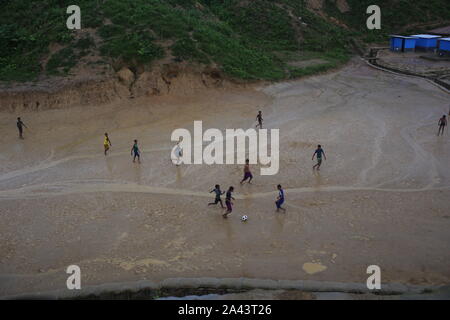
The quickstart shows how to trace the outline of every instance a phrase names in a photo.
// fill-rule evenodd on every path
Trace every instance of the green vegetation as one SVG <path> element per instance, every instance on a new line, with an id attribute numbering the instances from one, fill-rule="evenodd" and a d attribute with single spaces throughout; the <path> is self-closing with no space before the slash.
<path id="1" fill-rule="evenodd" d="M 261 79 L 274 80 L 307 75 L 333 68 L 347 61 L 351 53 L 349 39 L 353 37 L 366 41 L 385 41 L 387 35 L 409 26 L 409 30 L 422 23 L 450 20 L 450 2 L 435 0 L 380 0 L 376 2 L 382 9 L 382 30 L 366 30 L 366 8 L 373 2 L 369 0 L 347 0 L 351 10 L 345 13 L 339 11 L 334 0 L 325 0 L 321 15 L 309 9 L 305 0 L 77 0 L 76 4 L 80 6 L 83 32 L 67 30 L 66 26 L 67 6 L 75 3 L 69 0 L 1 0 L 0 5 L 0 81 L 23 81 L 32 80 L 43 74 L 65 75 L 86 56 L 91 54 L 108 63 L 117 63 L 132 67 L 147 65 L 167 55 L 169 50 L 177 61 L 186 61 L 207 65 L 215 63 L 229 76 L 244 79 Z M 319 58 L 327 62 L 303 68 L 290 66 L 292 59 L 302 60 Z M 54 52 L 49 50 L 53 46 L 61 49 Z M 280 54 L 280 52 L 309 54 Z"/>

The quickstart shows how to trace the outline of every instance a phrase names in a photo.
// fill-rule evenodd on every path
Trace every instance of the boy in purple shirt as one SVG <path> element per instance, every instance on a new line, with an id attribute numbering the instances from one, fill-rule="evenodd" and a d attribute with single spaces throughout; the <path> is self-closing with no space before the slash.
<path id="1" fill-rule="evenodd" d="M 226 194 L 226 198 L 225 202 L 226 204 L 227 210 L 223 215 L 224 218 L 228 218 L 226 217 L 232 212 L 232 208 L 233 202 L 232 204 L 231 200 L 235 200 L 232 196 L 232 192 L 234 191 L 234 187 L 232 186 L 230 186 Z"/>

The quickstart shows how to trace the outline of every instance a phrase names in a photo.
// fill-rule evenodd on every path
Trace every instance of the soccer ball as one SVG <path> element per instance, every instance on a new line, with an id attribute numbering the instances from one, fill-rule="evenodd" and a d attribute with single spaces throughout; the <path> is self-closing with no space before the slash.
<path id="1" fill-rule="evenodd" d="M 241 218 L 241 220 L 245 222 L 246 221 L 248 220 L 248 216 L 247 215 L 243 215 Z"/>

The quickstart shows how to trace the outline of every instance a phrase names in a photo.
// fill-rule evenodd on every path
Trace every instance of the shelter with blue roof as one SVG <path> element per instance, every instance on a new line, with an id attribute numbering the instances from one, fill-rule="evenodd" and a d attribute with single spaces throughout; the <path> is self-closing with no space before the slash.
<path id="1" fill-rule="evenodd" d="M 440 36 L 434 35 L 422 34 L 418 34 L 420 35 L 412 35 L 411 37 L 417 38 L 416 43 L 416 49 L 428 51 L 434 51 L 437 47 L 437 43 L 439 38 L 441 38 Z"/>
<path id="2" fill-rule="evenodd" d="M 440 38 L 438 42 L 438 51 L 440 55 L 450 55 L 450 38 Z"/>
<path id="3" fill-rule="evenodd" d="M 391 51 L 400 52 L 408 52 L 415 51 L 416 44 L 417 38 L 410 36 L 391 35 L 390 38 L 390 45 Z"/>

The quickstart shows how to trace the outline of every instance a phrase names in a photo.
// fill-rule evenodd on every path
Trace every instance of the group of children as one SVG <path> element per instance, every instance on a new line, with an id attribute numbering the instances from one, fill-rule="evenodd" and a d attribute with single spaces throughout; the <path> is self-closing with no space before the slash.
<path id="1" fill-rule="evenodd" d="M 233 201 L 235 198 L 231 195 L 234 191 L 234 187 L 230 186 L 227 191 L 225 200 L 226 210 L 222 217 L 226 218 L 232 211 Z M 210 205 L 217 205 L 219 202 L 221 206 L 225 210 L 221 197 L 225 192 L 220 191 L 220 186 L 216 185 L 214 189 L 210 191 L 210 193 L 215 192 L 215 201 L 207 204 Z M 284 203 L 284 191 L 280 185 L 277 186 L 278 192 L 278 196 L 275 202 L 277 211 L 281 210 L 286 211 L 281 205 Z M 240 183 L 241 185 L 248 180 L 249 185 L 253 178 L 250 168 L 249 159 L 247 159 L 244 168 L 244 176 Z M 317 155 L 317 163 L 313 168 L 319 170 L 322 160 L 322 154 L 326 160 L 325 153 L 319 144 L 318 149 L 314 152 L 312 160 Z M 136 138 L 131 149 L 131 154 L 133 157 L 133 164 L 137 160 L 140 164 L 140 150 Z M 104 133 L 104 155 L 106 156 L 112 144 L 110 139 L 108 133 Z M 17 125 L 19 132 L 19 138 L 23 140 L 23 127 L 27 128 L 19 116 L 17 119 Z M 263 120 L 261 111 L 259 111 L 256 117 L 257 123 L 256 127 L 261 129 Z M 179 165 L 179 158 L 183 154 L 178 141 L 175 151 L 175 153 L 178 159 L 176 165 Z"/>
<path id="2" fill-rule="evenodd" d="M 226 210 L 222 217 L 226 218 L 232 212 L 233 202 L 231 201 L 236 199 L 231 195 L 234 191 L 234 187 L 230 186 L 226 192 L 226 197 L 225 202 Z M 315 156 L 318 162 L 313 166 L 313 170 L 319 170 L 322 163 L 322 156 L 326 160 L 325 152 L 319 144 L 312 157 L 313 161 Z M 284 191 L 279 183 L 277 186 L 278 196 L 275 202 L 277 211 L 281 210 L 286 211 L 282 206 L 285 200 Z M 215 185 L 215 188 L 209 192 L 211 193 L 215 193 L 215 201 L 207 204 L 209 205 L 217 205 L 219 202 L 221 206 L 225 210 L 221 197 L 225 192 L 221 192 L 220 185 Z M 249 185 L 253 178 L 250 168 L 249 159 L 247 159 L 244 168 L 244 176 L 240 183 L 241 185 L 248 180 Z M 137 140 L 134 140 L 134 143 L 131 149 L 131 154 L 133 157 L 133 163 L 137 160 L 140 164 L 140 151 Z M 440 118 L 438 125 L 439 127 L 438 136 L 444 133 L 445 128 L 447 125 L 446 115 Z M 104 155 L 106 156 L 112 144 L 107 132 L 104 135 Z M 17 127 L 19 131 L 19 138 L 23 140 L 23 129 L 24 127 L 28 129 L 19 116 L 17 119 Z M 262 113 L 260 110 L 255 118 L 257 122 L 256 127 L 262 129 L 263 122 Z M 178 142 L 175 152 L 178 160 L 176 165 L 179 165 L 179 158 L 183 154 Z"/>
<path id="3" fill-rule="evenodd" d="M 138 142 L 135 138 L 134 143 L 131 149 L 131 154 L 133 157 L 133 164 L 136 160 L 137 157 L 138 163 L 140 163 L 140 151 L 138 146 Z M 108 133 L 105 133 L 104 136 L 104 155 L 106 156 L 108 151 L 112 145 L 112 144 L 109 138 Z"/>
<path id="4" fill-rule="evenodd" d="M 226 209 L 225 213 L 223 215 L 224 218 L 227 218 L 232 211 L 232 206 L 235 204 L 231 201 L 236 199 L 231 195 L 234 191 L 234 187 L 231 185 L 226 193 L 226 197 L 225 201 Z M 209 192 L 211 193 L 215 192 L 215 198 L 214 202 L 208 203 L 208 206 L 212 205 L 216 205 L 220 203 L 222 209 L 225 209 L 222 202 L 221 197 L 226 192 L 222 192 L 219 185 L 215 185 L 214 189 Z M 284 203 L 284 191 L 281 185 L 277 185 L 278 192 L 278 196 L 275 202 L 277 211 L 281 210 L 285 211 L 286 209 L 280 206 Z"/>
<path id="5" fill-rule="evenodd" d="M 226 206 L 226 210 L 222 217 L 226 218 L 232 211 L 233 202 L 230 200 L 235 200 L 232 196 L 232 192 L 234 191 L 234 187 L 231 185 L 226 193 L 226 198 L 225 202 Z M 315 169 L 319 170 L 322 163 L 322 156 L 326 160 L 325 152 L 319 144 L 313 155 L 312 158 L 313 161 L 315 156 L 317 159 L 317 163 L 313 166 L 313 170 Z M 226 192 L 222 192 L 219 185 L 215 185 L 214 189 L 211 190 L 210 193 L 215 193 L 215 198 L 214 202 L 208 203 L 208 206 L 212 205 L 216 205 L 220 203 L 222 209 L 225 209 L 222 202 L 221 197 Z M 285 211 L 286 209 L 281 206 L 285 200 L 284 191 L 281 185 L 279 184 L 277 185 L 278 195 L 275 203 L 277 211 L 281 210 Z M 244 177 L 240 182 L 241 186 L 246 180 L 250 185 L 253 178 L 250 168 L 249 159 L 246 159 L 244 167 Z M 263 120 L 261 111 L 259 111 L 256 117 L 257 122 L 256 127 L 261 129 Z"/>
<path id="6" fill-rule="evenodd" d="M 232 212 L 232 208 L 233 204 L 231 201 L 236 199 L 231 195 L 234 191 L 234 187 L 232 186 L 231 185 L 226 193 L 226 200 L 225 198 L 226 209 L 227 209 L 223 215 L 224 218 L 228 218 L 226 217 Z M 223 203 L 221 199 L 221 196 L 226 192 L 222 192 L 220 188 L 220 185 L 215 185 L 214 189 L 210 191 L 210 193 L 214 192 L 215 194 L 215 201 L 207 204 L 210 205 L 216 205 L 220 203 L 222 209 L 224 209 Z"/>

